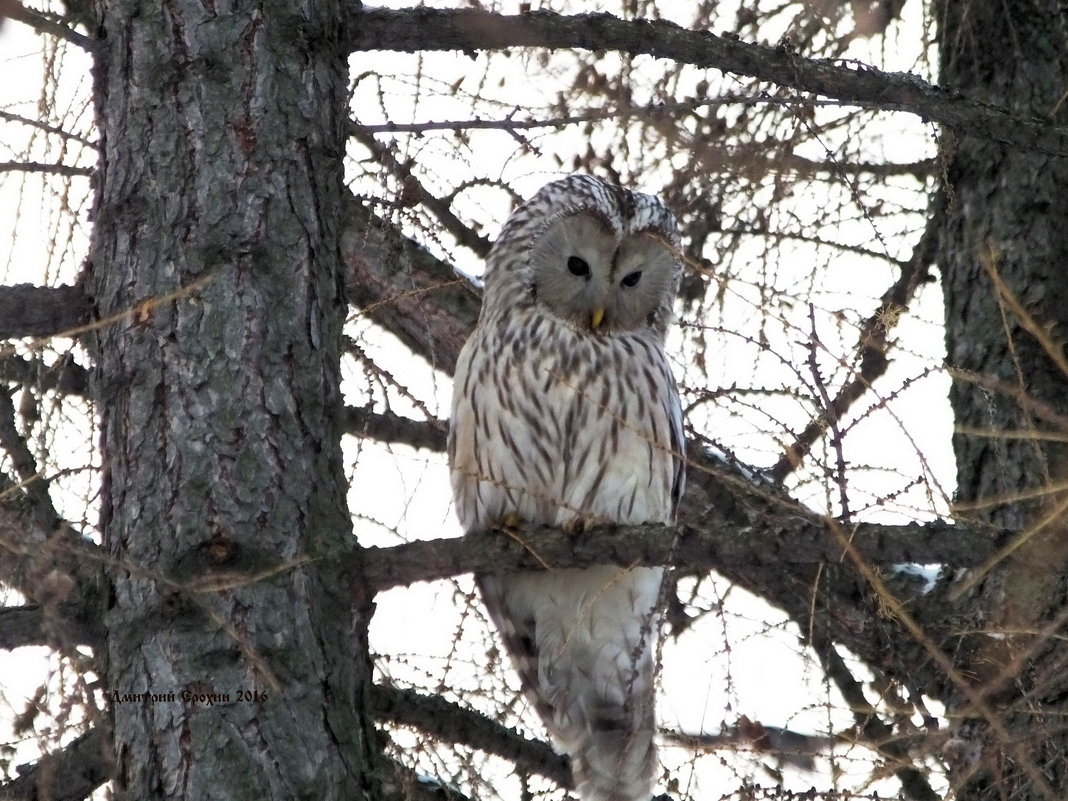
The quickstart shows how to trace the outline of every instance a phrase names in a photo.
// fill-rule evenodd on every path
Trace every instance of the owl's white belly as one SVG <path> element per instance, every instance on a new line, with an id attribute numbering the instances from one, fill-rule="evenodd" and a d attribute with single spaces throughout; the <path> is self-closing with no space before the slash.
<path id="1" fill-rule="evenodd" d="M 564 525 L 576 520 L 630 524 L 672 521 L 678 459 L 672 434 L 674 385 L 661 355 L 652 367 L 628 372 L 630 355 L 616 339 L 593 340 L 574 334 L 565 346 L 585 353 L 542 347 L 541 359 L 528 352 L 525 359 L 511 359 L 493 348 L 481 347 L 466 370 L 492 372 L 492 380 L 473 382 L 478 389 L 454 409 L 453 477 L 460 519 L 466 531 L 496 525 L 513 515 L 529 525 Z M 499 358 L 481 363 L 490 352 Z"/>

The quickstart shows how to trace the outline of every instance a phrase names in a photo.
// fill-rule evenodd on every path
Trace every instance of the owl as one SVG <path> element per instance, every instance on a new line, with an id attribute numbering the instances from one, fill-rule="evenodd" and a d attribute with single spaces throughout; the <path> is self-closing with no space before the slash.
<path id="1" fill-rule="evenodd" d="M 681 270 L 676 220 L 657 198 L 577 175 L 548 184 L 512 213 L 488 256 L 480 321 L 457 360 L 448 448 L 451 478 L 458 517 L 465 531 L 557 525 L 581 537 L 582 528 L 599 524 L 673 523 L 684 480 L 682 417 L 678 394 L 663 346 Z M 477 575 L 483 599 L 521 678 L 525 692 L 558 746 L 570 756 L 578 793 L 584 801 L 649 801 L 655 768 L 654 659 L 659 633 L 658 609 L 663 580 L 663 568 L 598 566 Z"/>

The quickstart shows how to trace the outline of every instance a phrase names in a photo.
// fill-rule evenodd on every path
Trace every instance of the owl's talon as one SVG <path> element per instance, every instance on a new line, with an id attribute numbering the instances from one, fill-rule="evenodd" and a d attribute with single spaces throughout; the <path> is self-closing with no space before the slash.
<path id="1" fill-rule="evenodd" d="M 596 527 L 600 521 L 595 518 L 589 517 L 576 517 L 563 524 L 562 528 L 565 533 L 572 536 L 578 536 L 584 533 L 588 529 Z"/>
<path id="2" fill-rule="evenodd" d="M 493 528 L 507 530 L 519 530 L 522 526 L 522 520 L 516 513 L 510 513 L 503 518 L 498 525 Z"/>

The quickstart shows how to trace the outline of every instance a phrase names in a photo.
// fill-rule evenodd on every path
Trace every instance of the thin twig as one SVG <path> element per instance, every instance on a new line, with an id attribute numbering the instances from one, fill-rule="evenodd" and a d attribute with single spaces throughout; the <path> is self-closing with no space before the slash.
<path id="1" fill-rule="evenodd" d="M 84 167 L 62 164 L 53 164 L 34 162 L 26 162 L 11 161 L 7 162 L 0 162 L 0 172 L 17 172 L 48 173 L 66 176 L 89 176 L 93 174 L 95 168 Z"/>
<path id="2" fill-rule="evenodd" d="M 902 267 L 899 277 L 883 295 L 878 306 L 861 327 L 854 360 L 861 368 L 839 389 L 829 406 L 840 419 L 871 387 L 873 382 L 885 373 L 888 365 L 889 334 L 908 307 L 917 290 L 927 278 L 927 267 L 933 257 L 937 227 L 942 201 L 940 195 L 935 200 L 925 229 L 906 266 Z M 776 464 L 770 469 L 769 474 L 773 480 L 780 482 L 798 468 L 813 445 L 823 435 L 825 428 L 821 417 L 816 416 L 784 451 Z"/>
<path id="3" fill-rule="evenodd" d="M 75 141 L 84 145 L 95 149 L 97 144 L 82 136 L 67 131 L 59 127 L 25 117 L 9 112 L 0 110 L 0 120 L 4 120 L 21 124 L 41 130 L 51 134 L 57 135 L 69 140 Z"/>
<path id="4" fill-rule="evenodd" d="M 807 364 L 823 408 L 820 418 L 831 431 L 830 443 L 836 455 L 836 480 L 839 490 L 839 500 L 843 522 L 849 522 L 850 518 L 846 464 L 843 451 L 842 433 L 839 424 L 839 413 L 834 407 L 818 364 L 816 353 L 819 341 L 816 323 L 814 306 L 809 303 L 810 337 L 808 344 L 809 353 Z"/>
<path id="5" fill-rule="evenodd" d="M 424 205 L 460 243 L 481 257 L 485 257 L 488 253 L 491 245 L 489 239 L 477 233 L 460 220 L 453 212 L 448 204 L 427 191 L 408 166 L 402 163 L 392 152 L 388 146 L 378 141 L 372 136 L 357 130 L 352 136 L 370 150 L 375 160 L 385 167 L 399 179 L 405 188 L 405 193 L 411 195 L 415 202 Z"/>

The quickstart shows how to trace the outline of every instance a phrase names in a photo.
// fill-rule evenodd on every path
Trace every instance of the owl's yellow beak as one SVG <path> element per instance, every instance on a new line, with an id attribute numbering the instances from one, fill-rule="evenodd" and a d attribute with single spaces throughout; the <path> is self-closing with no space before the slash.
<path id="1" fill-rule="evenodd" d="M 604 308 L 595 308 L 591 317 L 591 324 L 593 329 L 598 329 L 604 318 L 605 312 Z"/>

